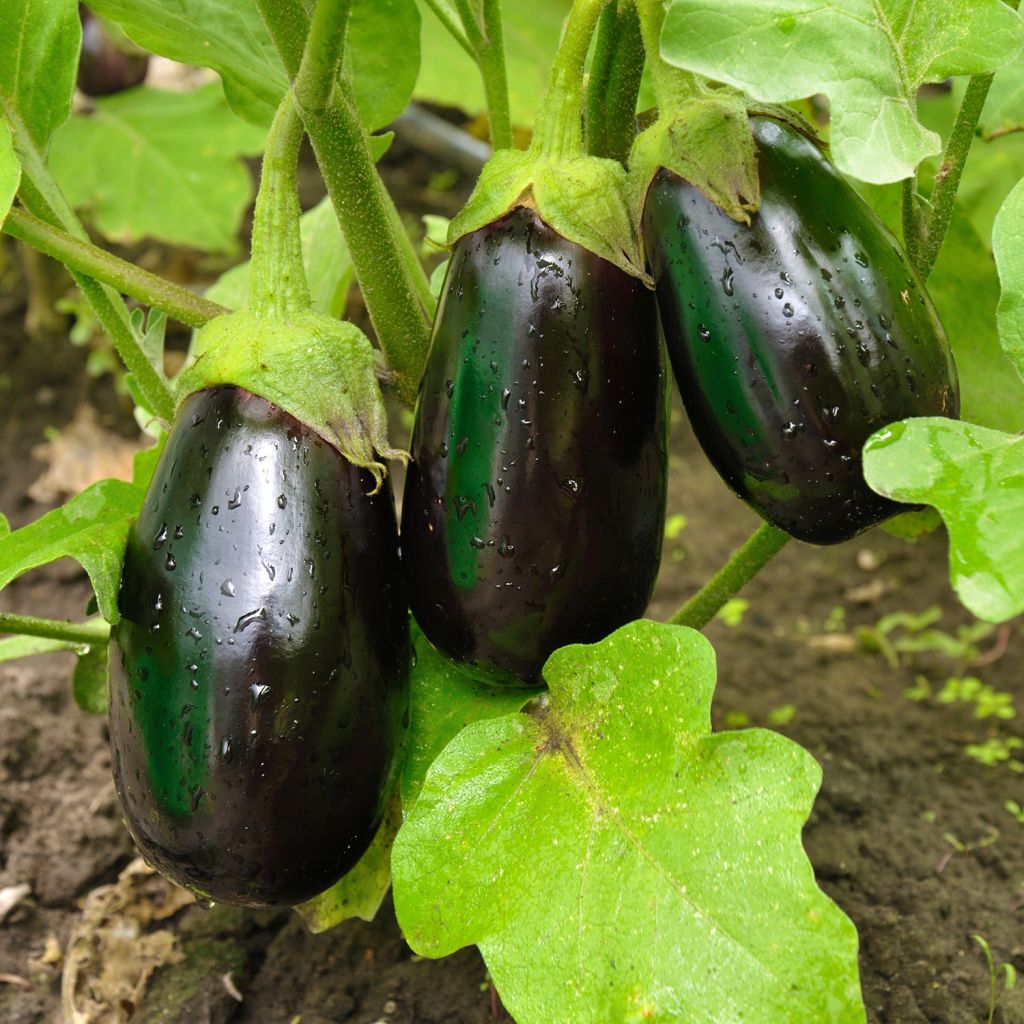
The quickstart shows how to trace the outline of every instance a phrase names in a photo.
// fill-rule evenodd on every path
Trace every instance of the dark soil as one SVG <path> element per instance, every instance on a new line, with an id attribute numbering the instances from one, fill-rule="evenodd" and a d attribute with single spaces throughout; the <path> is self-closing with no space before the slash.
<path id="1" fill-rule="evenodd" d="M 951 637 L 971 621 L 948 588 L 945 539 L 940 533 L 911 545 L 878 531 L 830 550 L 793 543 L 743 592 L 750 605 L 738 626 L 718 620 L 707 629 L 720 657 L 715 726 L 746 721 L 778 728 L 811 751 L 824 767 L 824 786 L 804 837 L 822 886 L 854 920 L 861 935 L 861 972 L 869 1020 L 878 1024 L 979 1024 L 989 1017 L 989 972 L 973 933 L 986 938 L 996 958 L 1024 971 L 1024 829 L 1003 806 L 1012 799 L 1024 804 L 1022 777 L 1003 765 L 988 768 L 965 754 L 967 744 L 1022 733 L 1024 644 L 1019 622 L 979 640 L 981 665 L 936 650 L 901 656 L 897 666 L 858 643 L 853 634 L 889 613 L 943 609 L 938 627 Z M 69 938 L 86 920 L 80 904 L 90 891 L 113 882 L 134 856 L 116 807 L 104 721 L 76 710 L 68 686 L 72 655 L 52 655 L 0 666 L 0 890 L 26 882 L 32 890 L 0 923 L 0 1020 L 12 1024 L 58 1021 L 61 975 Z M 472 949 L 438 962 L 421 961 L 403 944 L 388 903 L 373 924 L 354 922 L 314 938 L 293 914 L 185 907 L 159 923 L 179 938 L 185 959 L 158 967 L 142 993 L 95 1020 L 188 1023 L 482 1024 L 506 1019 L 487 983 L 485 966 Z M 20 331 L 20 308 L 0 326 L 0 507 L 17 527 L 47 511 L 25 495 L 44 467 L 28 455 L 47 427 L 62 427 L 82 400 L 91 402 L 121 430 L 131 423 L 108 383 L 84 378 L 84 354 L 61 338 L 29 341 Z M 705 462 L 683 418 L 675 415 L 669 513 L 684 513 L 688 523 L 667 546 L 651 617 L 667 617 L 756 525 L 755 517 L 732 496 Z M 25 575 L 0 593 L 0 610 L 81 618 L 90 594 L 84 575 L 70 562 Z M 1015 697 L 1020 710 L 1017 720 L 975 719 L 967 705 L 908 699 L 904 692 L 925 677 L 937 691 L 948 676 L 970 674 Z M 1024 1024 L 1024 992 L 1001 994 L 998 1024 Z M 421 207 L 424 176 L 402 164 L 412 207 Z M 457 207 L 457 191 L 431 208 Z"/>

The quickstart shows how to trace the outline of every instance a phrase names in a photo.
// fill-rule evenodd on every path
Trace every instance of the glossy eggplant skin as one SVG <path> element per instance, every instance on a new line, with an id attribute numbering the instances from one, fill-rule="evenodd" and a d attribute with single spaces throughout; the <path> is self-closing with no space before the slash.
<path id="1" fill-rule="evenodd" d="M 923 286 L 894 237 L 813 144 L 791 128 L 767 119 L 753 119 L 763 203 L 749 226 L 737 223 L 678 176 L 662 169 L 648 190 L 642 233 L 657 287 L 659 310 L 673 370 L 695 433 L 709 459 L 727 483 L 765 519 L 801 540 L 822 544 L 841 542 L 905 508 L 873 493 L 862 478 L 861 447 L 874 430 L 910 416 L 958 416 L 959 398 L 956 371 L 941 323 Z"/>
<path id="2" fill-rule="evenodd" d="M 380 818 L 407 709 L 409 639 L 393 503 L 387 484 L 375 496 L 371 474 L 352 465 L 317 434 L 269 402 L 236 387 L 217 387 L 190 396 L 176 417 L 127 548 L 119 597 L 122 619 L 112 630 L 110 720 L 115 782 L 130 833 L 147 860 L 172 879 L 214 901 L 251 906 L 293 905 L 327 888 L 355 863 L 371 840 Z"/>
<path id="3" fill-rule="evenodd" d="M 505 217 L 462 238 L 455 246 L 436 318 L 430 353 L 419 394 L 402 510 L 402 553 L 412 610 L 430 643 L 478 677 L 502 685 L 536 684 L 547 655 L 563 644 L 594 641 L 645 612 L 660 561 L 666 490 L 666 375 L 653 295 L 639 280 L 553 231 L 531 210 L 519 207 Z"/>

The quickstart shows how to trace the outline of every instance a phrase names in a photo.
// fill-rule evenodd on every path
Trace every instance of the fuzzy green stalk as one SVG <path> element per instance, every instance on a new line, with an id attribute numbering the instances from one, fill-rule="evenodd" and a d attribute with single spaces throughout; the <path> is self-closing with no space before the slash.
<path id="1" fill-rule="evenodd" d="M 580 156 L 583 151 L 581 124 L 583 105 L 583 85 L 585 62 L 600 16 L 608 0 L 574 0 L 565 31 L 553 64 L 543 104 L 535 124 L 530 151 L 536 155 L 556 160 Z"/>
<path id="2" fill-rule="evenodd" d="M 586 131 L 588 152 L 592 155 L 625 163 L 636 135 L 636 107 L 645 56 L 638 14 L 634 0 L 620 0 L 617 4 L 606 8 L 601 15 L 594 55 L 587 85 Z"/>
<path id="3" fill-rule="evenodd" d="M 63 263 L 68 269 L 83 274 L 141 302 L 147 306 L 158 308 L 188 326 L 199 328 L 215 317 L 230 312 L 226 308 L 208 300 L 173 282 L 144 270 L 89 242 L 83 241 L 55 226 L 34 216 L 20 207 L 11 208 L 2 228 L 4 232 L 44 254 Z"/>
<path id="4" fill-rule="evenodd" d="M 763 523 L 739 548 L 735 550 L 728 560 L 703 587 L 680 607 L 668 622 L 701 630 L 730 599 L 772 559 L 786 544 L 790 539 L 788 534 L 767 523 Z"/>
<path id="5" fill-rule="evenodd" d="M 0 613 L 0 633 L 24 635 L 53 639 L 74 644 L 96 645 L 106 643 L 109 636 L 110 627 L 104 620 L 98 619 L 76 623 L 41 618 L 11 613 Z"/>

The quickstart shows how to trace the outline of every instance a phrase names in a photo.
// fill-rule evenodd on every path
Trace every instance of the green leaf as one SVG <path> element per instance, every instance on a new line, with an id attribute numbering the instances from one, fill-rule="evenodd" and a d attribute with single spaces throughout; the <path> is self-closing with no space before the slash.
<path id="1" fill-rule="evenodd" d="M 979 124 L 983 134 L 987 136 L 994 133 L 1018 130 L 1024 125 L 1024 57 L 1019 57 L 1013 63 L 1001 69 L 994 79 L 989 91 Z"/>
<path id="2" fill-rule="evenodd" d="M 0 11 L 0 112 L 5 112 L 9 120 L 17 116 L 38 148 L 44 150 L 53 133 L 70 115 L 81 42 L 81 31 L 77 2 L 73 0 L 3 0 Z"/>
<path id="3" fill-rule="evenodd" d="M 548 74 L 570 6 L 569 0 L 519 0 L 503 6 L 502 15 L 511 116 L 514 124 L 524 126 L 532 124 L 546 90 Z M 480 72 L 472 59 L 458 44 L 432 12 L 424 9 L 422 19 L 421 51 L 429 57 L 422 62 L 414 93 L 418 99 L 459 108 L 472 117 L 487 112 Z"/>
<path id="4" fill-rule="evenodd" d="M 841 170 L 869 182 L 882 183 L 905 179 L 924 158 L 940 151 L 940 137 L 923 126 L 916 117 L 916 90 L 923 82 L 939 82 L 951 76 L 991 72 L 1013 60 L 1024 44 L 1024 22 L 1001 0 L 967 0 L 954 4 L 944 0 L 823 0 L 734 0 L 727 5 L 715 0 L 675 0 L 667 13 L 662 39 L 662 55 L 672 63 L 745 90 L 759 100 L 781 103 L 825 92 L 831 103 L 833 157 Z"/>
<path id="5" fill-rule="evenodd" d="M 330 199 L 325 197 L 320 203 L 302 215 L 300 226 L 302 242 L 303 258 L 313 309 L 333 317 L 340 317 L 344 311 L 349 290 L 354 279 L 354 271 L 349 253 Z M 225 272 L 206 292 L 206 297 L 231 309 L 242 309 L 248 300 L 251 263 L 246 261 Z"/>
<path id="6" fill-rule="evenodd" d="M 268 127 L 287 85 L 286 74 L 254 0 L 177 0 L 172 5 L 162 0 L 94 0 L 89 4 L 98 13 L 119 23 L 129 37 L 146 49 L 182 63 L 212 68 L 221 76 L 228 101 L 237 114 L 256 126 Z M 370 131 L 389 123 L 405 107 L 417 76 L 419 60 L 419 22 L 415 0 L 354 0 L 346 42 L 346 63 L 351 73 L 357 106 L 364 123 Z"/>
<path id="7" fill-rule="evenodd" d="M 396 792 L 390 802 L 374 840 L 355 867 L 330 888 L 307 902 L 296 907 L 296 911 L 314 934 L 322 933 L 353 917 L 372 922 L 391 884 L 391 847 L 402 818 L 400 798 Z"/>
<path id="8" fill-rule="evenodd" d="M 1024 437 L 943 418 L 920 418 L 893 424 L 870 437 L 864 451 L 865 478 L 874 491 L 902 502 L 933 505 L 941 515 L 949 535 L 951 580 L 962 602 L 976 617 L 998 623 L 1024 611 Z"/>
<path id="9" fill-rule="evenodd" d="M 415 664 L 411 679 L 410 726 L 400 782 L 402 800 L 407 813 L 415 802 L 430 765 L 447 745 L 463 728 L 478 720 L 497 717 L 521 710 L 526 703 L 542 691 L 538 689 L 519 690 L 489 686 L 470 677 L 432 647 L 418 630 L 414 629 Z"/>
<path id="10" fill-rule="evenodd" d="M 68 556 L 78 561 L 89 575 L 103 617 L 112 624 L 118 622 L 117 594 L 128 531 L 141 506 L 145 494 L 144 489 L 123 481 L 108 479 L 94 484 L 62 506 L 46 514 L 34 522 L 0 538 L 0 588 L 29 570 Z"/>
<path id="11" fill-rule="evenodd" d="M 1001 283 L 1002 291 L 997 313 L 998 327 L 1003 348 L 1015 365 L 1018 373 L 1024 377 L 1024 178 L 1010 194 L 996 218 L 993 233 L 993 248 Z"/>
<path id="12" fill-rule="evenodd" d="M 265 133 L 239 120 L 229 109 L 216 83 L 191 92 L 164 92 L 143 87 L 98 100 L 94 114 L 73 116 L 54 136 L 50 159 L 51 169 L 73 206 L 89 208 L 96 227 L 111 240 L 128 243 L 147 237 L 208 250 L 232 250 L 243 215 L 253 195 L 253 179 L 239 156 L 261 152 Z"/>
<path id="13" fill-rule="evenodd" d="M 106 714 L 108 710 L 109 689 L 108 684 L 108 644 L 101 644 L 89 648 L 79 656 L 72 677 L 72 689 L 74 700 L 80 709 L 90 714 Z"/>
<path id="14" fill-rule="evenodd" d="M 410 726 L 405 738 L 405 750 L 399 791 L 395 795 L 372 845 L 354 869 L 329 890 L 296 909 L 314 934 L 325 931 L 354 916 L 367 920 L 373 919 L 391 883 L 391 848 L 402 818 L 402 806 L 407 810 L 414 802 L 427 770 L 437 755 L 464 726 L 486 717 L 494 717 L 518 710 L 539 691 L 499 689 L 474 681 L 432 648 L 415 626 L 413 636 L 415 656 L 411 675 Z"/>
<path id="15" fill-rule="evenodd" d="M 80 650 L 82 645 L 60 640 L 30 636 L 13 636 L 0 640 L 0 663 L 11 661 L 42 654 L 68 650 Z"/>
<path id="16" fill-rule="evenodd" d="M 11 529 L 7 517 L 0 512 L 0 539 L 1 539 L 10 533 Z"/>
<path id="17" fill-rule="evenodd" d="M 777 734 L 758 729 L 710 734 L 710 705 L 714 684 L 714 653 L 695 630 L 636 621 L 596 645 L 564 647 L 550 657 L 544 672 L 551 689 L 549 714 L 538 718 L 517 714 L 477 723 L 459 733 L 436 761 L 394 844 L 393 863 L 396 911 L 408 942 L 421 954 L 440 957 L 472 942 L 479 946 L 504 1003 L 519 1024 L 575 1024 L 656 1021 L 864 1022 L 856 964 L 857 940 L 853 924 L 818 889 L 799 837 L 820 781 L 820 770 L 808 753 Z"/>
<path id="18" fill-rule="evenodd" d="M 0 116 L 0 227 L 2 227 L 15 196 L 20 182 L 21 171 L 19 162 L 15 152 L 9 128 L 4 119 Z"/>

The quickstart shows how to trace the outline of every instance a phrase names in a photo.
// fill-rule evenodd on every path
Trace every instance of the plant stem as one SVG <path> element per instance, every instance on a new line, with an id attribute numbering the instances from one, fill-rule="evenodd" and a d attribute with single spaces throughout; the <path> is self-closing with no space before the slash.
<path id="1" fill-rule="evenodd" d="M 58 260 L 70 269 L 81 273 L 145 304 L 162 310 L 188 326 L 199 328 L 215 317 L 226 314 L 229 310 L 159 276 L 148 272 L 88 242 L 85 242 L 15 206 L 10 210 L 3 227 L 4 232 L 50 257 Z"/>
<path id="2" fill-rule="evenodd" d="M 105 643 L 109 636 L 110 627 L 104 620 L 98 619 L 76 623 L 53 620 L 9 613 L 0 613 L 0 633 L 25 635 L 55 639 L 71 643 L 93 645 Z"/>
<path id="3" fill-rule="evenodd" d="M 379 176 L 348 82 L 339 80 L 322 109 L 313 109 L 300 105 L 298 110 L 308 133 L 352 258 L 354 269 L 378 339 L 392 373 L 392 385 L 408 406 L 414 401 L 429 342 L 429 323 L 434 304 L 428 304 L 429 286 L 410 239 L 400 225 L 397 212 Z M 301 7 L 285 0 L 256 0 L 290 78 L 298 78 L 304 60 L 320 61 L 315 52 L 305 58 L 303 51 L 308 26 Z M 336 4 L 340 0 L 321 0 L 321 4 Z M 330 45 L 321 38 L 310 43 Z"/>
<path id="4" fill-rule="evenodd" d="M 72 276 L 128 370 L 135 378 L 143 395 L 156 416 L 167 423 L 173 418 L 174 402 L 170 387 L 149 361 L 129 325 L 128 312 L 120 296 L 110 288 L 77 270 L 69 268 Z M 22 169 L 22 179 L 19 195 L 25 207 L 39 219 L 62 228 L 80 241 L 88 242 L 88 237 L 57 184 L 48 171 L 43 157 L 18 113 L 0 99 L 0 109 L 8 123 Z"/>
<path id="5" fill-rule="evenodd" d="M 633 0 L 619 0 L 618 6 L 608 6 L 601 15 L 595 52 L 587 87 L 587 149 L 592 155 L 626 162 L 636 134 L 636 106 L 645 56 L 638 13 Z"/>
<path id="6" fill-rule="evenodd" d="M 665 15 L 665 0 L 634 0 L 640 23 L 642 37 L 659 111 L 659 118 L 669 115 L 695 93 L 695 76 L 669 64 L 660 55 L 660 38 Z"/>
<path id="7" fill-rule="evenodd" d="M 488 118 L 490 140 L 493 150 L 511 148 L 513 144 L 501 6 L 501 0 L 483 0 L 483 31 L 476 55 L 483 81 Z"/>
<path id="8" fill-rule="evenodd" d="M 434 14 L 459 45 L 472 59 L 476 60 L 476 54 L 473 47 L 460 23 L 460 19 L 456 12 L 452 11 L 445 0 L 424 0 L 425 4 Z"/>
<path id="9" fill-rule="evenodd" d="M 971 77 L 944 151 L 931 194 L 931 210 L 927 220 L 914 264 L 924 281 L 929 276 L 945 238 L 953 213 L 958 189 L 980 116 L 994 76 L 988 73 Z"/>
<path id="10" fill-rule="evenodd" d="M 303 129 L 290 92 L 281 100 L 269 132 L 261 170 L 261 182 L 255 206 L 252 239 L 249 307 L 256 315 L 285 320 L 290 309 L 309 309 L 310 297 L 303 263 L 299 222 L 301 214 L 297 189 L 296 170 Z"/>
<path id="11" fill-rule="evenodd" d="M 682 605 L 669 620 L 673 624 L 688 626 L 695 629 L 702 629 L 726 603 L 734 595 L 776 555 L 790 539 L 789 535 L 767 523 L 763 523 L 730 557 L 726 563 L 701 589 Z"/>
<path id="12" fill-rule="evenodd" d="M 922 233 L 922 241 L 914 265 L 924 281 L 929 276 L 943 244 L 954 211 L 956 198 L 963 171 L 994 75 L 995 74 L 972 75 L 943 153 L 940 168 L 936 175 L 930 199 L 931 209 Z M 1020 0 L 1006 0 L 1007 6 L 1014 10 L 1019 8 Z"/>
<path id="13" fill-rule="evenodd" d="M 918 200 L 916 192 L 917 177 L 916 172 L 902 182 L 901 205 L 902 231 L 904 246 L 912 265 L 918 266 L 921 239 L 920 234 L 920 223 L 918 213 Z"/>
<path id="14" fill-rule="evenodd" d="M 583 76 L 587 54 L 603 8 L 609 0 L 574 0 L 565 31 L 553 64 L 544 100 L 535 124 L 531 148 L 534 153 L 553 159 L 569 158 L 580 155 L 582 151 L 581 121 L 583 101 Z"/>

